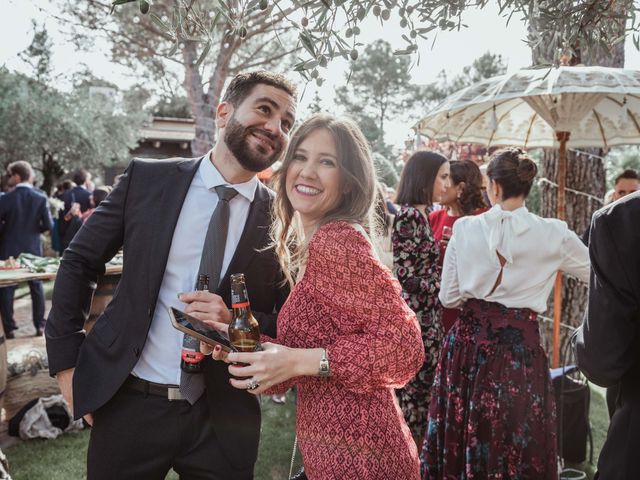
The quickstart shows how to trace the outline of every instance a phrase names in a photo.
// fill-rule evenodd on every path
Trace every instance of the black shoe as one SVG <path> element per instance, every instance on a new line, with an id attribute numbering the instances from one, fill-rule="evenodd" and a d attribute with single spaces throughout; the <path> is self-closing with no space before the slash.
<path id="1" fill-rule="evenodd" d="M 10 331 L 5 333 L 5 338 L 8 339 L 14 339 L 15 337 L 15 333 L 14 335 L 13 331 Z"/>
<path id="2" fill-rule="evenodd" d="M 34 336 L 36 337 L 40 337 L 44 335 L 44 329 L 45 328 L 42 327 L 38 328 Z"/>

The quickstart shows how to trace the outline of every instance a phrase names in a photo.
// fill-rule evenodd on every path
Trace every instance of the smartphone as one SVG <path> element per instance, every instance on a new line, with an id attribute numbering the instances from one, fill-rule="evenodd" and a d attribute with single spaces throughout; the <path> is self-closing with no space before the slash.
<path id="1" fill-rule="evenodd" d="M 229 352 L 237 350 L 230 342 L 227 336 L 214 329 L 205 323 L 173 307 L 169 307 L 168 310 L 173 327 L 182 332 L 200 340 L 212 346 L 218 345 L 224 350 Z"/>

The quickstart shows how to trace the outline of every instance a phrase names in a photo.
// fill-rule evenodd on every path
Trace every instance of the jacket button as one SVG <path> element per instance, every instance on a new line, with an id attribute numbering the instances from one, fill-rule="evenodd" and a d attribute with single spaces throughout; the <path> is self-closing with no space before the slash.
<path id="1" fill-rule="evenodd" d="M 139 358 L 141 352 L 140 348 L 136 347 L 134 349 L 134 353 L 137 358 Z"/>

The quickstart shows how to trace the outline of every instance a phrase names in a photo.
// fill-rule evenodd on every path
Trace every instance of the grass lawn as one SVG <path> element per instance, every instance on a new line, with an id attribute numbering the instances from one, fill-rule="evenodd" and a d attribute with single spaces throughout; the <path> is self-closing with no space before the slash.
<path id="1" fill-rule="evenodd" d="M 10 473 L 14 480 L 31 480 L 40 478 L 54 480 L 73 480 L 85 478 L 85 460 L 88 437 L 88 430 L 75 434 L 67 434 L 55 440 L 33 440 L 5 449 L 10 465 Z M 282 480 L 287 478 L 294 437 L 295 410 L 290 393 L 286 405 L 276 405 L 267 397 L 261 399 L 263 415 L 260 449 L 255 476 L 256 480 Z M 591 396 L 591 410 L 590 415 L 594 439 L 594 462 L 596 461 L 605 438 L 608 425 L 608 417 L 603 389 L 592 387 Z M 587 472 L 591 479 L 596 468 L 585 463 L 574 467 Z M 171 471 L 166 479 L 177 480 L 177 475 Z"/>
<path id="2" fill-rule="evenodd" d="M 59 480 L 77 480 L 85 478 L 85 465 L 89 431 L 85 430 L 78 433 L 66 434 L 55 440 L 35 440 L 24 442 L 4 450 L 9 462 L 10 472 L 13 480 L 32 480 L 36 479 Z M 287 403 L 279 406 L 266 397 L 261 398 L 263 419 L 259 455 L 255 472 L 255 480 L 282 480 L 287 478 L 294 439 L 295 411 L 292 394 L 288 394 Z M 178 476 L 171 470 L 166 480 L 177 480 Z"/>

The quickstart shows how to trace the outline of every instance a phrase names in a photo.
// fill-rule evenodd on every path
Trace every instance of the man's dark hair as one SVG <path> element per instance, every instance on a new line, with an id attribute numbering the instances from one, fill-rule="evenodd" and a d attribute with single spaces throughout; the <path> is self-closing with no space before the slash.
<path id="1" fill-rule="evenodd" d="M 430 151 L 418 151 L 409 158 L 403 169 L 398 187 L 396 198 L 396 203 L 403 205 L 425 205 L 430 206 L 433 202 L 433 188 L 439 169 L 448 159 L 438 152 Z"/>
<path id="2" fill-rule="evenodd" d="M 297 94 L 297 90 L 296 86 L 282 75 L 277 73 L 262 70 L 239 74 L 233 79 L 227 88 L 221 101 L 231 103 L 235 108 L 239 105 L 249 96 L 256 85 L 262 84 L 274 87 L 284 91 L 295 98 Z"/>
<path id="3" fill-rule="evenodd" d="M 83 169 L 79 169 L 74 172 L 74 173 L 72 178 L 74 183 L 79 186 L 84 185 L 87 180 L 88 176 L 88 172 Z"/>
<path id="4" fill-rule="evenodd" d="M 17 174 L 22 182 L 26 182 L 29 181 L 33 174 L 33 171 L 31 166 L 28 162 L 24 161 L 16 161 L 9 164 L 7 168 L 8 174 L 12 176 Z"/>
<path id="5" fill-rule="evenodd" d="M 615 178 L 614 185 L 617 185 L 620 180 L 625 179 L 631 179 L 640 180 L 640 177 L 637 171 L 632 169 L 626 169 L 619 175 Z"/>

